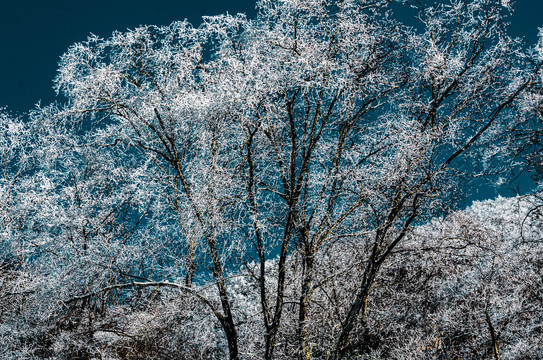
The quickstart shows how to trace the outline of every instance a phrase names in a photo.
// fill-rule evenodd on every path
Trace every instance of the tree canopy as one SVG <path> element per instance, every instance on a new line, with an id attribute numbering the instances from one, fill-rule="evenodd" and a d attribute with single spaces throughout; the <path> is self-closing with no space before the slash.
<path id="1" fill-rule="evenodd" d="M 528 50 L 507 32 L 508 2 L 495 0 L 452 1 L 435 7 L 419 4 L 417 26 L 407 26 L 385 0 L 260 0 L 255 20 L 240 14 L 209 17 L 197 28 L 184 21 L 166 27 L 144 26 L 103 39 L 95 36 L 73 46 L 62 56 L 54 86 L 65 101 L 37 108 L 24 121 L 5 114 L 0 117 L 0 223 L 1 309 L 0 347 L 8 358 L 152 359 L 189 358 L 271 359 L 486 358 L 540 356 L 527 339 L 537 339 L 542 331 L 526 318 L 542 320 L 542 294 L 526 285 L 542 284 L 543 274 L 540 261 L 541 199 L 535 195 L 451 214 L 464 179 L 495 171 L 493 164 L 522 158 L 537 170 L 541 119 L 543 47 L 539 44 Z M 490 209 L 505 204 L 502 213 Z"/>

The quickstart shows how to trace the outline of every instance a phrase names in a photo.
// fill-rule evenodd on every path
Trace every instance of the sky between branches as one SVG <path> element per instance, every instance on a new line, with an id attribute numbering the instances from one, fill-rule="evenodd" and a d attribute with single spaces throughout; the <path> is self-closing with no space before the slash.
<path id="1" fill-rule="evenodd" d="M 234 14 L 240 12 L 245 13 L 252 18 L 256 13 L 254 0 L 232 0 L 227 2 L 214 0 L 189 1 L 185 0 L 156 0 L 152 2 L 147 0 L 99 0 L 89 1 L 57 0 L 46 1 L 28 0 L 26 1 L 3 1 L 0 5 L 0 42 L 1 46 L 0 67 L 0 107 L 7 106 L 13 113 L 21 113 L 33 108 L 38 101 L 47 104 L 55 100 L 55 94 L 52 88 L 52 81 L 56 74 L 59 57 L 75 42 L 84 41 L 90 33 L 106 38 L 115 30 L 123 31 L 143 24 L 150 25 L 167 25 L 174 21 L 187 19 L 195 25 L 200 23 L 202 16 L 219 14 L 227 12 Z M 517 0 L 513 6 L 515 10 L 512 19 L 512 31 L 514 35 L 524 37 L 527 44 L 534 44 L 537 38 L 538 28 L 543 26 L 543 20 L 540 16 L 543 6 L 543 2 L 528 0 Z"/>

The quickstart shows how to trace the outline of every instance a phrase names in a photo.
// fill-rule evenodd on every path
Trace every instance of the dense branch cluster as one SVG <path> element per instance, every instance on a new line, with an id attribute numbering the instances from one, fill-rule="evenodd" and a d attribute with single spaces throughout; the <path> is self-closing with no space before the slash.
<path id="1" fill-rule="evenodd" d="M 515 157 L 537 171 L 541 130 L 543 45 L 525 51 L 521 41 L 507 35 L 508 2 L 495 0 L 454 1 L 433 7 L 419 3 L 416 27 L 406 26 L 387 0 L 259 0 L 256 19 L 227 15 L 206 18 L 197 29 L 184 21 L 165 27 L 145 26 L 103 39 L 95 36 L 73 46 L 63 55 L 54 87 L 66 102 L 37 108 L 23 120 L 3 113 L 0 119 L 0 351 L 6 359 L 357 359 L 542 358 L 543 293 L 541 199 L 536 195 L 478 203 L 463 211 L 453 211 L 463 182 Z"/>

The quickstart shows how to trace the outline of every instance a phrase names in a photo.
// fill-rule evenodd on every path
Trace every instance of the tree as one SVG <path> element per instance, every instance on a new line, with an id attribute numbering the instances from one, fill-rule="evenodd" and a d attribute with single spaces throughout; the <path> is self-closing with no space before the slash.
<path id="1" fill-rule="evenodd" d="M 15 118 L 4 112 L 0 112 L 0 169 L 1 173 L 0 184 L 0 229 L 2 229 L 2 261 L 4 265 L 19 263 L 22 259 L 18 257 L 16 246 L 17 242 L 14 238 L 16 238 L 21 229 L 21 219 L 25 217 L 24 211 L 25 207 L 18 202 L 21 194 L 29 185 L 29 172 L 34 168 L 36 160 L 33 151 L 35 140 L 30 128 L 19 118 Z"/>
<path id="2" fill-rule="evenodd" d="M 24 196 L 33 186 L 33 180 L 30 174 L 34 168 L 36 161 L 33 145 L 36 140 L 30 128 L 19 118 L 11 115 L 1 108 L 0 119 L 0 274 L 0 324 L 8 324 L 10 320 L 17 320 L 17 315 L 21 313 L 21 299 L 26 295 L 25 283 L 28 282 L 27 271 L 25 264 L 29 255 L 23 251 L 25 239 L 21 236 L 25 229 L 25 218 L 29 216 L 28 208 Z M 9 333 L 15 332 L 15 326 L 5 325 L 0 329 L 0 351 L 12 355 L 16 350 Z"/>
<path id="3" fill-rule="evenodd" d="M 543 174 L 543 159 L 541 158 L 542 132 L 542 79 L 540 77 L 533 80 L 527 90 L 518 100 L 518 108 L 522 115 L 509 125 L 510 130 L 504 136 L 507 148 L 517 162 L 521 161 L 520 170 L 528 172 L 536 183 L 540 185 Z M 540 39 L 539 43 L 528 51 L 528 58 L 535 65 L 543 59 L 543 33 L 541 28 L 539 33 Z M 518 168 L 520 164 L 515 164 Z"/>
<path id="4" fill-rule="evenodd" d="M 374 306 L 379 309 L 371 320 L 379 329 L 396 328 L 401 330 L 389 335 L 389 357 L 397 358 L 408 353 L 417 358 L 514 359 L 540 357 L 541 329 L 534 325 L 540 321 L 542 305 L 539 293 L 542 271 L 540 260 L 541 252 L 541 214 L 531 210 L 540 204 L 540 198 L 533 196 L 502 198 L 475 203 L 465 210 L 453 212 L 445 218 L 435 218 L 429 223 L 416 228 L 403 245 L 396 249 L 397 253 L 376 288 Z M 393 337 L 402 334 L 400 340 Z M 388 309 L 399 309 L 395 313 Z"/>
<path id="5" fill-rule="evenodd" d="M 85 307 L 90 313 L 122 303 L 132 306 L 142 299 L 126 291 L 136 289 L 147 291 L 143 299 L 151 301 L 153 290 L 169 299 L 174 289 L 190 300 L 178 311 L 211 313 L 222 330 L 230 359 L 253 356 L 266 358 L 336 359 L 371 350 L 376 344 L 367 321 L 372 292 L 382 272 L 413 226 L 447 210 L 467 156 L 493 156 L 496 151 L 478 151 L 477 144 L 502 132 L 519 113 L 517 108 L 540 75 L 541 59 L 529 61 L 517 40 L 507 35 L 504 18 L 508 8 L 499 1 L 481 0 L 420 8 L 420 28 L 409 28 L 390 14 L 386 0 L 260 1 L 258 18 L 249 21 L 243 15 L 208 17 L 198 29 L 182 21 L 166 27 L 143 27 L 103 39 L 94 36 L 71 47 L 62 58 L 55 88 L 67 98 L 65 105 L 54 104 L 31 114 L 47 152 L 39 172 L 52 186 L 37 191 L 43 201 L 33 206 L 36 216 L 24 235 L 36 239 L 33 246 L 40 253 L 33 267 L 54 280 L 36 294 L 53 293 L 63 308 Z M 92 320 L 79 321 L 87 326 L 89 342 L 98 331 Z M 256 298 L 259 312 L 250 315 L 245 307 L 252 309 Z M 248 278 L 252 286 L 235 280 L 240 276 Z M 323 315 L 319 304 L 334 310 Z"/>

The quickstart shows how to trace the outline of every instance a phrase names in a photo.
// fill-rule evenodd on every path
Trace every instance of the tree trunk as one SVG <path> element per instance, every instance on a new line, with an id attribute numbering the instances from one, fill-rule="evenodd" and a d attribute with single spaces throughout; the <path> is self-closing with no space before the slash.
<path id="1" fill-rule="evenodd" d="M 301 291 L 299 303 L 299 314 L 297 334 L 300 348 L 299 359 L 302 360 L 307 360 L 311 359 L 311 350 L 309 344 L 309 331 L 307 325 L 307 320 L 309 309 L 309 303 L 312 293 L 312 284 L 314 260 L 310 245 L 304 236 L 303 243 L 303 255 L 302 253 L 303 269 Z"/>
<path id="2" fill-rule="evenodd" d="M 337 360 L 342 359 L 344 355 L 344 351 L 347 341 L 348 337 L 354 326 L 356 321 L 361 311 L 364 315 L 366 312 L 368 294 L 369 294 L 370 283 L 366 283 L 366 285 L 363 285 L 355 300 L 351 306 L 349 310 L 348 314 L 344 322 L 343 321 L 342 329 L 329 360 Z"/>
<path id="3" fill-rule="evenodd" d="M 495 360 L 500 360 L 500 357 L 498 349 L 498 341 L 497 336 L 488 311 L 488 304 L 485 310 L 485 315 L 486 321 L 488 326 L 491 339 L 492 349 L 494 357 Z"/>

